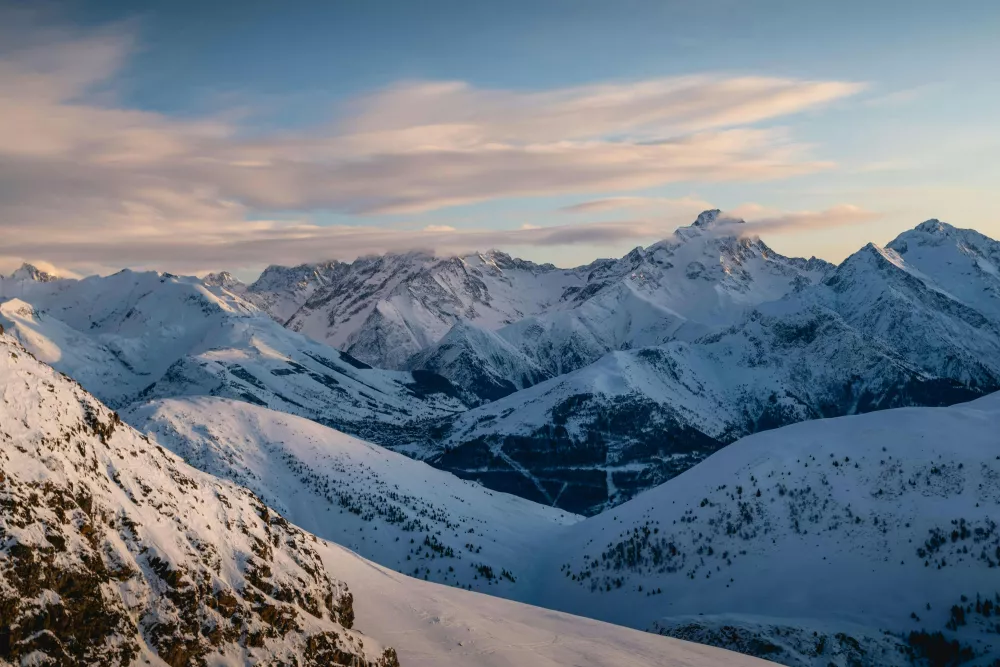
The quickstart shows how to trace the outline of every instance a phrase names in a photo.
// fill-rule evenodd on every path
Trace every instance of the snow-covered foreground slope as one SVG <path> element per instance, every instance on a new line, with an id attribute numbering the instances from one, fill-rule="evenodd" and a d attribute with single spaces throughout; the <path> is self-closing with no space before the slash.
<path id="1" fill-rule="evenodd" d="M 450 383 L 428 372 L 412 373 L 374 369 L 338 351 L 283 328 L 246 301 L 219 286 L 207 286 L 195 278 L 125 271 L 111 276 L 49 282 L 4 280 L 0 289 L 0 322 L 39 358 L 73 377 L 107 403 L 118 408 L 139 399 L 184 395 L 211 395 L 226 396 L 298 414 L 354 432 L 391 441 L 391 434 L 414 423 L 449 415 L 465 409 Z"/>
<path id="2" fill-rule="evenodd" d="M 371 563 L 336 545 L 318 547 L 332 572 L 342 572 L 358 599 L 356 627 L 377 637 L 383 637 L 397 649 L 403 667 L 745 667 L 764 667 L 772 663 L 716 648 L 629 629 L 562 613 L 413 579 Z"/>
<path id="3" fill-rule="evenodd" d="M 125 411 L 123 418 L 201 470 L 246 486 L 289 520 L 315 534 L 345 546 L 385 566 L 432 581 L 517 598 L 530 565 L 525 556 L 579 517 L 461 480 L 448 473 L 301 418 L 241 402 L 215 398 L 192 398 L 157 401 Z"/>
<path id="4" fill-rule="evenodd" d="M 553 544 L 546 567 L 539 567 L 535 601 L 612 622 L 741 648 L 789 665 L 909 665 L 907 651 L 935 641 L 931 634 L 943 631 L 946 640 L 957 640 L 981 659 L 973 664 L 993 664 L 1000 656 L 996 610 L 1000 604 L 1000 439 L 1000 395 L 949 408 L 906 408 L 856 416 L 806 422 L 743 438 L 672 480 L 620 506 L 567 528 Z M 844 633 L 861 643 L 857 651 L 836 633 Z"/>
<path id="5" fill-rule="evenodd" d="M 399 663 L 396 652 L 378 641 L 382 633 L 397 645 L 403 665 L 596 665 L 600 666 L 645 665 L 712 667 L 765 664 L 731 653 L 416 580 L 382 568 L 291 525 L 248 490 L 196 470 L 128 426 L 74 382 L 41 363 L 9 336 L 0 337 L 0 664 L 132 665 L 341 665 L 390 667 Z"/>
<path id="6" fill-rule="evenodd" d="M 192 664 L 332 664 L 397 665 L 394 652 L 351 630 L 353 599 L 344 583 L 330 575 L 316 549 L 315 539 L 272 512 L 247 490 L 201 473 L 131 429 L 75 383 L 34 359 L 26 350 L 4 334 L 0 340 L 0 663 L 122 665 L 140 662 L 177 667 Z"/>

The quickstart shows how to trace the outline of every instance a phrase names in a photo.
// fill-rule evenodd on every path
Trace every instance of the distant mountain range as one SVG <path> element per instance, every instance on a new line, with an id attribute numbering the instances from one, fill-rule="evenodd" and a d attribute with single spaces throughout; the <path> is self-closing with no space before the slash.
<path id="1" fill-rule="evenodd" d="M 291 267 L 271 266 L 250 286 L 223 272 L 199 279 L 127 271 L 104 278 L 58 280 L 27 267 L 0 282 L 0 318 L 23 343 L 114 406 L 187 395 L 223 396 L 295 414 L 384 445 L 488 486 L 577 513 L 596 514 L 674 476 L 743 435 L 796 422 L 894 407 L 951 405 L 1000 389 L 1000 244 L 984 235 L 930 219 L 882 247 L 869 244 L 836 266 L 822 260 L 784 257 L 718 211 L 707 211 L 667 239 L 619 258 L 569 270 L 523 261 L 495 251 L 441 259 L 421 252 Z"/>
<path id="2" fill-rule="evenodd" d="M 1000 547 L 994 511 L 1000 502 L 999 406 L 1000 332 L 1000 244 L 976 232 L 929 220 L 881 247 L 869 244 L 838 264 L 783 257 L 711 210 L 661 243 L 573 270 L 534 264 L 493 252 L 444 259 L 413 253 L 266 271 L 249 287 L 225 272 L 199 278 L 131 271 L 79 280 L 59 278 L 25 265 L 0 285 L 0 666 L 48 656 L 68 664 L 146 659 L 179 666 L 217 655 L 233 664 L 266 659 L 299 664 L 408 664 L 512 664 L 754 664 L 654 635 L 694 640 L 797 667 L 994 666 L 1000 655 L 996 620 L 1000 602 Z M 514 604 L 533 604 L 644 630 L 640 634 Z M 374 639 L 350 630 L 354 608 Z M 325 540 L 408 576 L 380 569 Z M 84 633 L 76 620 L 99 619 Z"/>

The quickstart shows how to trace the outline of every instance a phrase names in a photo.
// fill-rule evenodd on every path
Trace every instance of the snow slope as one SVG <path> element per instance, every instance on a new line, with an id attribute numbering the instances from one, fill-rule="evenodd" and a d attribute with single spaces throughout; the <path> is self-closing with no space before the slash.
<path id="1" fill-rule="evenodd" d="M 342 572 L 360 601 L 357 607 L 357 627 L 377 637 L 385 637 L 398 651 L 403 667 L 578 667 L 763 667 L 774 664 L 720 649 L 633 630 L 567 614 L 416 580 L 373 564 L 338 546 L 319 547 L 331 571 Z"/>
<path id="2" fill-rule="evenodd" d="M 5 335 L 0 337 L 0 570 L 0 661 L 24 664 L 131 664 L 140 660 L 157 665 L 217 664 L 233 665 L 294 660 L 304 665 L 325 665 L 352 657 L 364 665 L 396 665 L 395 653 L 351 631 L 353 599 L 345 584 L 328 573 L 311 537 L 274 514 L 245 489 L 194 470 L 127 426 L 75 383 L 34 359 L 24 348 Z"/>
<path id="3" fill-rule="evenodd" d="M 449 415 L 465 409 L 452 385 L 434 374 L 376 370 L 335 350 L 283 328 L 240 297 L 219 286 L 208 286 L 194 278 L 124 271 L 112 276 L 43 283 L 29 281 L 3 282 L 0 306 L 0 323 L 44 361 L 69 374 L 109 404 L 118 408 L 139 399 L 183 395 L 221 395 L 269 406 L 387 441 L 410 424 Z"/>
<path id="4" fill-rule="evenodd" d="M 911 632 L 939 632 L 971 648 L 987 665 L 1000 656 L 994 611 L 1000 600 L 1000 532 L 996 508 L 1000 507 L 1000 395 L 949 408 L 906 408 L 802 423 L 742 438 L 670 481 L 614 509 L 569 527 L 553 545 L 546 568 L 540 568 L 535 598 L 560 609 L 634 627 L 675 633 L 734 646 L 756 632 L 760 654 L 779 646 L 768 658 L 791 665 L 826 665 L 836 650 L 840 666 L 852 651 L 834 636 L 850 627 L 869 639 L 859 640 L 868 653 L 859 664 L 908 664 L 908 657 L 892 654 L 902 642 L 879 643 L 884 630 L 900 638 Z M 816 630 L 827 636 L 829 652 L 818 651 Z"/>
<path id="5" fill-rule="evenodd" d="M 167 399 L 132 408 L 122 414 L 125 420 L 202 471 L 245 485 L 283 516 L 312 533 L 345 546 L 387 567 L 435 582 L 516 598 L 525 566 L 525 553 L 580 517 L 491 490 L 307 420 L 245 403 L 217 398 Z"/>

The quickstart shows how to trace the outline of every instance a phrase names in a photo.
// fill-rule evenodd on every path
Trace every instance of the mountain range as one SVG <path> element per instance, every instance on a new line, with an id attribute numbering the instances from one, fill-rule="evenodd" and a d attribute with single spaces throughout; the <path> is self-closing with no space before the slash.
<path id="1" fill-rule="evenodd" d="M 0 664 L 342 664 L 756 664 L 678 640 L 699 642 L 797 667 L 996 665 L 1000 659 L 1000 545 L 993 511 L 1000 503 L 999 404 L 1000 320 L 1000 244 L 977 232 L 927 220 L 883 247 L 869 244 L 838 264 L 782 256 L 715 210 L 661 242 L 572 270 L 530 263 L 494 251 L 444 259 L 416 253 L 266 270 L 251 286 L 224 272 L 199 278 L 127 270 L 110 276 L 66 280 L 26 265 L 0 283 Z"/>
<path id="2" fill-rule="evenodd" d="M 497 251 L 442 258 L 418 252 L 294 267 L 270 267 L 250 286 L 223 272 L 200 279 L 127 271 L 104 278 L 58 281 L 27 266 L 0 283 L 0 317 L 23 343 L 114 406 L 186 395 L 221 396 L 289 412 L 393 449 L 494 489 L 581 514 L 596 514 L 670 478 L 742 436 L 798 421 L 911 405 L 946 406 L 1000 389 L 1000 243 L 932 219 L 881 247 L 869 244 L 836 266 L 822 260 L 783 257 L 747 230 L 748 226 L 714 211 L 706 212 L 667 239 L 618 258 L 568 270 L 517 260 Z"/>
<path id="3" fill-rule="evenodd" d="M 433 372 L 450 380 L 469 409 L 441 419 L 399 450 L 487 486 L 590 515 L 666 480 L 743 435 L 799 421 L 909 405 L 949 405 L 1000 389 L 1000 244 L 972 230 L 962 230 L 936 220 L 926 221 L 882 247 L 869 244 L 836 266 L 819 259 L 785 258 L 718 211 L 707 211 L 670 238 L 616 260 L 602 260 L 569 271 L 514 260 L 497 253 L 440 259 L 418 254 L 366 258 L 328 272 L 286 324 L 318 340 L 331 342 L 375 365 Z M 364 325 L 320 304 L 347 304 Z M 271 278 L 246 290 L 264 294 Z"/>

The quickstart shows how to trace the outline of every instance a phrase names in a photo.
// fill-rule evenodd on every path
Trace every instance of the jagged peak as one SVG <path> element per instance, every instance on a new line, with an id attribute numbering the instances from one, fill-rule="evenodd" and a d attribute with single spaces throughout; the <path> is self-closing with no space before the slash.
<path id="1" fill-rule="evenodd" d="M 721 213 L 721 209 L 711 209 L 702 212 L 692 224 L 692 226 L 700 228 L 707 228 L 713 226 L 718 220 Z"/>
<path id="2" fill-rule="evenodd" d="M 237 278 L 227 271 L 220 271 L 222 272 L 210 273 L 203 277 L 202 281 L 207 285 L 211 286 L 230 287 L 243 285 L 242 281 Z"/>
<path id="3" fill-rule="evenodd" d="M 320 284 L 325 284 L 325 278 L 328 273 L 347 265 L 337 260 L 330 260 L 316 263 L 305 263 L 294 266 L 286 266 L 273 264 L 266 267 L 256 281 L 250 285 L 249 291 L 257 291 L 281 288 L 288 288 L 313 282 Z"/>
<path id="4" fill-rule="evenodd" d="M 928 233 L 946 233 L 956 228 L 951 225 L 934 218 L 925 221 L 917 225 L 913 230 Z"/>
<path id="5" fill-rule="evenodd" d="M 14 280 L 29 280 L 39 282 L 50 282 L 61 279 L 57 275 L 41 270 L 29 263 L 25 262 L 16 270 L 9 277 Z"/>

